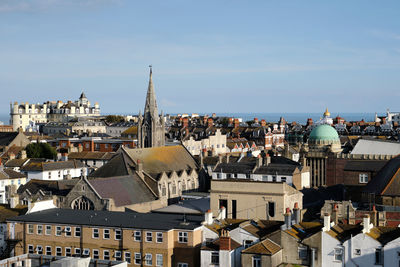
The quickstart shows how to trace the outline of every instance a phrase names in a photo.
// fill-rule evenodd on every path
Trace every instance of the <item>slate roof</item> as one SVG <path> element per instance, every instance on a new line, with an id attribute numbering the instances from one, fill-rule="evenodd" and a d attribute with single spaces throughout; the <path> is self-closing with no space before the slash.
<path id="1" fill-rule="evenodd" d="M 342 243 L 351 238 L 351 236 L 354 236 L 358 234 L 362 231 L 363 227 L 359 224 L 340 224 L 332 226 L 330 231 L 326 232 L 330 235 L 338 240 L 342 242 Z"/>
<path id="2" fill-rule="evenodd" d="M 26 175 L 23 174 L 10 169 L 4 169 L 0 167 L 0 180 L 9 179 L 26 178 Z"/>
<path id="3" fill-rule="evenodd" d="M 19 208 L 10 208 L 7 206 L 3 204 L 0 204 L 0 223 L 4 223 L 7 219 L 20 215 L 25 214 L 27 211 L 28 210 L 26 206 L 23 206 Z"/>
<path id="4" fill-rule="evenodd" d="M 365 186 L 364 191 L 368 193 L 374 193 L 380 195 L 385 193 L 400 194 L 400 188 L 397 187 L 396 191 L 390 190 L 386 192 L 392 183 L 396 184 L 400 183 L 400 156 L 396 156 L 398 157 L 393 158 L 386 163 L 380 170 L 372 180 Z"/>
<path id="5" fill-rule="evenodd" d="M 30 159 L 27 158 L 25 159 L 13 159 L 8 161 L 3 165 L 6 167 L 12 168 L 15 167 L 20 167 L 24 165 L 22 164 L 26 164 L 24 163 Z"/>
<path id="6" fill-rule="evenodd" d="M 265 220 L 261 220 L 257 219 L 255 220 L 250 220 L 240 223 L 240 227 L 251 234 L 257 237 L 261 238 L 277 230 L 279 230 L 283 222 L 279 221 Z"/>
<path id="7" fill-rule="evenodd" d="M 185 223 L 183 215 L 171 214 L 149 213 L 125 212 L 102 211 L 86 210 L 62 209 L 49 209 L 8 219 L 7 221 L 12 222 L 50 223 L 52 224 L 75 225 L 97 226 L 140 229 L 159 230 L 169 230 L 173 229 L 192 230 L 200 226 L 202 221 L 204 220 L 203 216 L 189 215 L 185 215 L 186 221 Z"/>
<path id="8" fill-rule="evenodd" d="M 366 234 L 378 241 L 383 245 L 384 245 L 393 240 L 400 237 L 400 228 L 398 227 L 390 227 L 378 226 L 380 227 L 375 227 L 371 229 L 369 233 Z"/>
<path id="9" fill-rule="evenodd" d="M 39 162 L 31 161 L 21 168 L 21 171 L 28 171 L 26 172 L 32 171 L 36 171 L 40 172 L 47 171 L 58 170 L 71 169 L 82 168 L 86 166 L 81 162 L 76 160 L 70 160 L 68 161 L 47 162 Z"/>
<path id="10" fill-rule="evenodd" d="M 132 162 L 124 153 L 119 153 L 116 155 L 109 161 L 105 164 L 89 175 L 91 177 L 112 177 L 123 176 L 132 175 L 134 174 L 134 170 L 130 167 L 133 163 Z"/>
<path id="11" fill-rule="evenodd" d="M 0 147 L 3 146 L 7 146 L 15 139 L 18 134 L 18 132 L 0 132 Z"/>
<path id="12" fill-rule="evenodd" d="M 169 205 L 166 207 L 151 211 L 153 212 L 172 213 L 199 214 L 204 214 L 210 207 L 210 198 L 208 197 L 204 197 L 206 198 L 184 200 L 183 203 L 173 204 L 174 205 Z"/>
<path id="13" fill-rule="evenodd" d="M 110 198 L 114 200 L 115 205 L 119 207 L 134 204 L 152 201 L 156 200 L 157 198 L 149 189 L 141 179 L 141 178 L 136 175 L 132 175 L 128 176 L 104 178 L 89 179 L 88 181 L 96 191 L 102 198 Z"/>
<path id="14" fill-rule="evenodd" d="M 243 163 L 239 162 L 236 162 L 232 163 L 220 163 L 215 167 L 214 172 L 219 173 L 217 172 L 228 173 L 241 173 L 239 174 L 251 173 L 253 170 L 255 166 L 255 162 L 247 162 Z"/>
<path id="15" fill-rule="evenodd" d="M 280 251 L 282 248 L 277 244 L 271 240 L 270 239 L 266 239 L 262 241 L 255 244 L 251 246 L 246 249 L 245 249 L 240 253 L 252 254 L 256 254 L 273 255 Z"/>
<path id="16" fill-rule="evenodd" d="M 96 152 L 73 152 L 68 154 L 68 158 L 70 159 L 85 160 L 109 160 L 117 153 L 111 152 L 100 152 L 94 151 Z"/>
<path id="17" fill-rule="evenodd" d="M 387 162 L 387 160 L 348 160 L 345 165 L 344 168 L 345 171 L 367 171 L 376 172 L 380 170 Z"/>
<path id="18" fill-rule="evenodd" d="M 284 231 L 285 232 L 295 238 L 299 240 L 302 240 L 318 232 L 322 229 L 323 225 L 319 222 L 301 222 L 298 224 L 292 225 L 292 227 L 291 228 Z"/>
<path id="19" fill-rule="evenodd" d="M 75 185 L 78 181 L 78 179 L 64 180 L 53 181 L 39 180 L 33 179 L 31 180 L 25 184 L 20 186 L 17 191 L 18 194 L 21 194 L 27 190 L 29 191 L 29 193 L 33 195 L 37 193 L 39 190 L 50 193 L 53 195 L 64 196 L 66 196 Z"/>

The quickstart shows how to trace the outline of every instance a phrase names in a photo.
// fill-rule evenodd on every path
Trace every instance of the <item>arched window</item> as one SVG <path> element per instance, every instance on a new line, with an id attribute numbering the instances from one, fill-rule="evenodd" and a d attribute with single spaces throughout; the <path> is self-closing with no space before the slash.
<path id="1" fill-rule="evenodd" d="M 93 210 L 94 208 L 93 202 L 87 198 L 83 196 L 76 198 L 72 203 L 71 207 L 73 208 L 71 209 L 89 210 Z"/>

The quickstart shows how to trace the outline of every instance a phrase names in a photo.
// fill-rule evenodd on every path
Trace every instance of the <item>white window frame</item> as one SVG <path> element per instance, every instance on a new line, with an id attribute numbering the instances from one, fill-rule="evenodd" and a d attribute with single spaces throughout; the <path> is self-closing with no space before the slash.
<path id="1" fill-rule="evenodd" d="M 77 237 L 81 237 L 81 233 L 82 235 L 81 231 L 81 227 L 74 227 L 74 236 Z"/>
<path id="2" fill-rule="evenodd" d="M 181 231 L 183 232 L 178 232 L 178 242 L 181 243 L 186 243 L 187 245 L 188 241 L 188 232 L 185 232 Z"/>
<path id="3" fill-rule="evenodd" d="M 28 224 L 27 231 L 28 234 L 34 234 L 34 225 L 32 224 Z"/>
<path id="4" fill-rule="evenodd" d="M 50 225 L 45 225 L 45 235 L 51 235 L 52 230 L 52 226 Z"/>
<path id="5" fill-rule="evenodd" d="M 111 260 L 110 259 L 110 254 L 109 250 L 103 250 L 103 260 Z M 107 255 L 108 258 L 106 259 L 106 253 Z"/>
<path id="6" fill-rule="evenodd" d="M 72 255 L 72 251 L 71 247 L 65 247 L 65 256 L 67 257 L 71 257 Z M 68 256 L 67 250 L 69 250 L 69 254 Z"/>
<path id="7" fill-rule="evenodd" d="M 65 235 L 67 237 L 71 237 L 72 235 L 72 228 L 70 226 L 66 226 L 64 229 Z"/>
<path id="8" fill-rule="evenodd" d="M 121 261 L 122 259 L 122 252 L 120 251 L 115 251 L 114 253 L 114 257 L 116 261 Z"/>
<path id="9" fill-rule="evenodd" d="M 57 246 L 55 252 L 56 250 L 56 256 L 62 256 L 62 247 Z"/>
<path id="10" fill-rule="evenodd" d="M 140 265 L 141 263 L 141 259 L 142 261 L 141 257 L 141 253 L 139 253 L 135 252 L 134 255 L 134 264 Z"/>
<path id="11" fill-rule="evenodd" d="M 122 230 L 120 229 L 115 229 L 115 240 L 121 240 L 122 238 Z M 117 237 L 118 235 L 119 237 L 120 238 Z M 119 231 L 119 235 L 118 233 Z"/>
<path id="12" fill-rule="evenodd" d="M 78 255 L 81 256 L 81 249 L 79 248 L 74 248 L 74 255 Z"/>
<path id="13" fill-rule="evenodd" d="M 140 242 L 141 240 L 141 231 L 135 230 L 134 233 L 134 239 L 136 242 Z"/>
<path id="14" fill-rule="evenodd" d="M 252 267 L 261 267 L 261 257 L 259 255 L 256 255 L 252 256 Z"/>
<path id="15" fill-rule="evenodd" d="M 34 254 L 35 253 L 35 249 L 33 245 L 32 244 L 28 244 L 28 253 L 30 254 Z"/>
<path id="16" fill-rule="evenodd" d="M 147 266 L 151 266 L 153 265 L 153 261 L 152 254 L 150 253 L 146 253 L 145 256 L 145 265 Z"/>
<path id="17" fill-rule="evenodd" d="M 342 262 L 343 260 L 343 248 L 334 248 L 334 261 L 337 262 Z"/>
<path id="18" fill-rule="evenodd" d="M 147 231 L 146 234 L 146 242 L 152 242 L 153 240 L 153 233 L 149 231 Z"/>
<path id="19" fill-rule="evenodd" d="M 110 239 L 110 229 L 103 229 L 103 239 Z M 106 237 L 107 234 L 108 237 Z"/>
<path id="20" fill-rule="evenodd" d="M 90 257 L 90 249 L 86 248 L 84 248 L 82 254 L 84 256 Z"/>
<path id="21" fill-rule="evenodd" d="M 43 247 L 41 245 L 37 245 L 36 248 L 36 253 L 42 255 L 43 255 Z"/>
<path id="22" fill-rule="evenodd" d="M 156 266 L 159 267 L 163 266 L 163 254 L 156 254 Z"/>
<path id="23" fill-rule="evenodd" d="M 93 259 L 100 259 L 100 257 L 99 250 L 97 249 L 93 249 L 92 251 L 92 255 Z"/>
<path id="24" fill-rule="evenodd" d="M 124 253 L 124 260 L 130 264 L 131 262 L 131 253 L 128 251 Z"/>
<path id="25" fill-rule="evenodd" d="M 45 249 L 45 255 L 49 255 L 51 256 L 52 254 L 52 247 L 50 246 L 46 246 Z M 48 249 L 50 249 L 49 252 L 51 253 L 48 254 Z"/>
<path id="26" fill-rule="evenodd" d="M 55 229 L 55 236 L 61 236 L 62 234 L 62 227 L 60 226 L 56 226 Z"/>
<path id="27" fill-rule="evenodd" d="M 156 243 L 162 243 L 163 241 L 163 233 L 161 232 L 156 232 Z M 160 238 L 161 241 L 159 241 Z"/>
<path id="28" fill-rule="evenodd" d="M 43 233 L 43 225 L 37 225 L 37 235 L 42 235 Z"/>
<path id="29" fill-rule="evenodd" d="M 92 238 L 95 239 L 99 239 L 99 228 L 92 228 Z M 98 237 L 95 236 L 96 234 L 97 236 Z"/>
<path id="30" fill-rule="evenodd" d="M 368 183 L 368 174 L 366 173 L 360 173 L 359 176 L 359 183 L 365 184 Z"/>

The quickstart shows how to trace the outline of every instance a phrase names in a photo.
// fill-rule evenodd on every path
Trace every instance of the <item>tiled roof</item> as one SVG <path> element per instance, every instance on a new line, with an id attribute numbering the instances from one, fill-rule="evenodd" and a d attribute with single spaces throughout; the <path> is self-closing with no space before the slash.
<path id="1" fill-rule="evenodd" d="M 293 226 L 289 229 L 285 230 L 286 233 L 292 236 L 297 239 L 301 240 L 318 232 L 322 229 L 323 225 L 319 222 L 300 222 L 299 224 L 291 225 Z"/>
<path id="2" fill-rule="evenodd" d="M 371 229 L 369 233 L 367 233 L 367 235 L 375 239 L 381 243 L 383 245 L 384 245 L 391 241 L 400 237 L 400 228 L 398 227 L 385 227 L 381 226 L 379 227 L 375 227 Z"/>
<path id="3" fill-rule="evenodd" d="M 248 248 L 243 250 L 242 253 L 251 254 L 256 254 L 273 255 L 281 250 L 282 248 L 277 244 L 268 238 L 264 240 L 251 246 Z"/>
<path id="4" fill-rule="evenodd" d="M 10 169 L 6 169 L 0 168 L 0 180 L 7 179 L 14 179 L 21 178 L 25 178 L 27 177 L 23 174 Z"/>
<path id="5" fill-rule="evenodd" d="M 82 168 L 86 166 L 81 162 L 76 160 L 70 160 L 68 161 L 47 162 L 37 162 L 31 161 L 21 168 L 22 171 L 36 171 L 40 172 L 47 171 L 58 170 L 71 169 Z"/>
<path id="6" fill-rule="evenodd" d="M 85 160 L 109 160 L 117 153 L 111 152 L 100 152 L 94 151 L 96 152 L 73 152 L 68 154 L 68 158 L 70 159 Z"/>
<path id="7" fill-rule="evenodd" d="M 277 221 L 265 220 L 261 220 L 257 219 L 255 220 L 250 220 L 240 223 L 240 227 L 251 234 L 257 237 L 261 238 L 277 230 L 279 230 L 283 222 Z"/>
<path id="8" fill-rule="evenodd" d="M 220 247 L 220 239 L 217 239 L 212 242 L 207 242 L 203 247 L 202 245 L 201 250 L 219 251 Z M 242 246 L 240 244 L 232 239 L 231 240 L 231 250 L 234 250 Z"/>
<path id="9" fill-rule="evenodd" d="M 380 195 L 385 193 L 385 192 L 390 186 L 393 182 L 396 185 L 400 182 L 400 156 L 396 156 L 398 157 L 393 158 L 386 163 L 380 170 L 372 180 L 368 183 L 364 189 L 364 192 L 373 193 Z M 391 190 L 393 195 L 400 193 L 400 189 L 396 186 L 396 190 Z"/>
<path id="10" fill-rule="evenodd" d="M 363 227 L 359 224 L 354 225 L 350 224 L 339 224 L 333 226 L 330 231 L 326 232 L 330 235 L 340 241 L 343 242 L 347 240 L 352 236 L 354 236 L 359 233 L 361 232 Z"/>

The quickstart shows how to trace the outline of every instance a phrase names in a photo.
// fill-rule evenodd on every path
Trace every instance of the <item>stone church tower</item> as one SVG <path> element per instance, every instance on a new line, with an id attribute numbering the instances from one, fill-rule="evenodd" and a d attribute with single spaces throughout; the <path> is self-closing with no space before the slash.
<path id="1" fill-rule="evenodd" d="M 150 75 L 148 88 L 143 117 L 139 111 L 138 129 L 138 147 L 141 148 L 154 147 L 165 146 L 165 126 L 163 112 L 159 117 L 157 106 L 153 83 L 152 78 L 152 68 L 150 65 Z"/>

